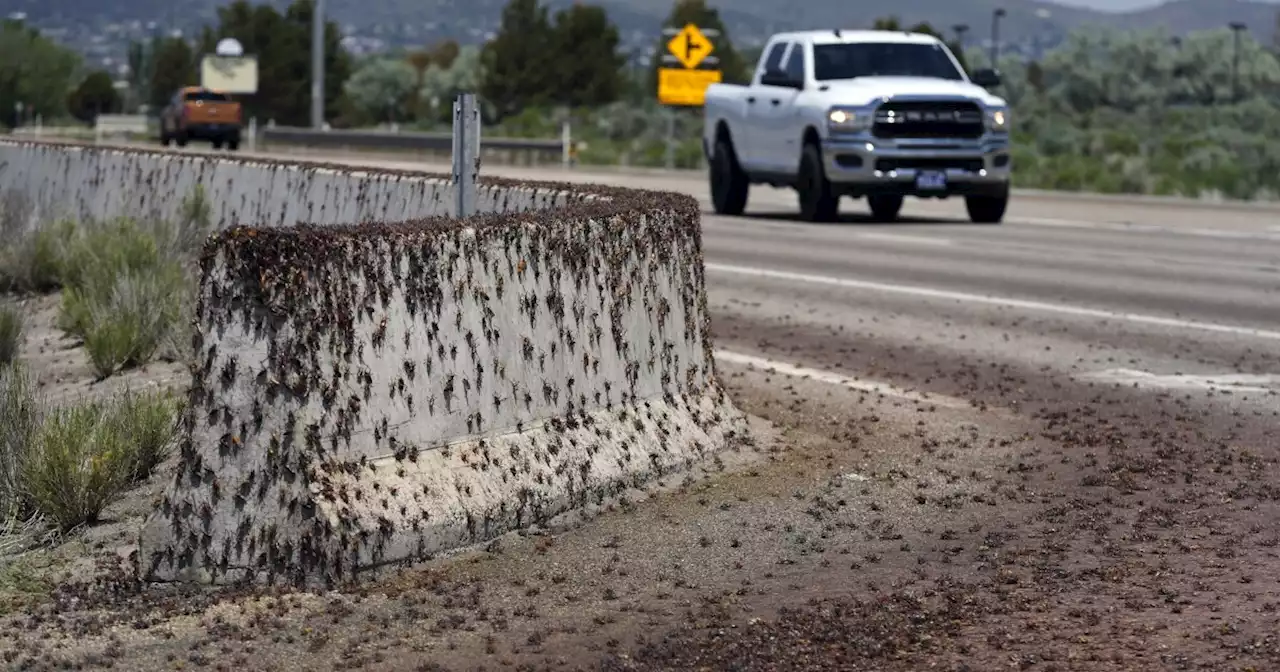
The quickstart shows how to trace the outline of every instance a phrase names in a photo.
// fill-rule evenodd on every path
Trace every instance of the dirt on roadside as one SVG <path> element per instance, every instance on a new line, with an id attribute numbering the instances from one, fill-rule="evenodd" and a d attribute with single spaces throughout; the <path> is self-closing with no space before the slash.
<path id="1" fill-rule="evenodd" d="M 764 420 L 752 458 L 682 482 L 644 501 L 626 499 L 566 527 L 518 533 L 354 590 L 319 594 L 266 589 L 143 591 L 114 569 L 160 475 L 111 511 L 115 522 L 72 539 L 82 564 L 46 598 L 0 617 L 0 658 L 9 669 L 240 670 L 602 669 L 607 670 L 1191 670 L 1280 670 L 1280 509 L 1276 418 L 1194 399 L 1051 380 L 1037 372 L 916 359 L 880 370 L 893 381 L 962 397 L 972 404 L 963 408 L 899 399 L 722 364 L 722 375 L 740 408 Z M 95 553 L 102 563 L 96 573 L 84 568 Z"/>

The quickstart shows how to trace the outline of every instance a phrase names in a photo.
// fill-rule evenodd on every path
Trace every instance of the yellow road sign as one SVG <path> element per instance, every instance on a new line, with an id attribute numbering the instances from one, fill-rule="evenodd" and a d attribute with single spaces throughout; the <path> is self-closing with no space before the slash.
<path id="1" fill-rule="evenodd" d="M 723 74 L 718 70 L 698 70 L 674 68 L 660 68 L 658 72 L 658 97 L 661 104 L 667 105 L 700 106 L 704 104 L 706 90 L 710 84 L 720 82 Z"/>
<path id="2" fill-rule="evenodd" d="M 696 25 L 689 23 L 673 38 L 667 44 L 668 50 L 674 56 L 688 69 L 696 68 L 714 49 L 712 44 Z"/>

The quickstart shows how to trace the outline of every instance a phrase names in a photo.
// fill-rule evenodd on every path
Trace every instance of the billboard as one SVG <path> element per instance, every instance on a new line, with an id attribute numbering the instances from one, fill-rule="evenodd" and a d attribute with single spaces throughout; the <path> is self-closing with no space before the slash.
<path id="1" fill-rule="evenodd" d="M 207 89 L 233 94 L 252 94 L 257 92 L 258 84 L 258 64 L 255 56 L 205 55 L 201 62 L 200 85 Z"/>

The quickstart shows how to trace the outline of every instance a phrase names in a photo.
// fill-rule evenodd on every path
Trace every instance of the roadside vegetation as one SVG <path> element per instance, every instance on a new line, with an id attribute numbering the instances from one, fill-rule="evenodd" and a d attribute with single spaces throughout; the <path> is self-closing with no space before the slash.
<path id="1" fill-rule="evenodd" d="M 31 230 L 23 209 L 7 202 L 0 226 L 0 288 L 5 294 L 0 309 L 0 612 L 48 593 L 41 564 L 48 564 L 50 544 L 101 520 L 112 503 L 150 477 L 173 450 L 184 400 L 176 391 L 156 387 L 82 396 L 55 404 L 43 394 L 38 372 L 22 359 L 28 319 L 23 306 L 58 291 L 56 325 L 75 346 L 81 346 L 98 381 L 161 359 L 181 360 L 187 343 L 196 254 L 210 227 L 208 206 L 199 190 L 185 200 L 182 215 L 175 222 L 145 222 L 125 219 L 97 222 L 56 221 Z"/>

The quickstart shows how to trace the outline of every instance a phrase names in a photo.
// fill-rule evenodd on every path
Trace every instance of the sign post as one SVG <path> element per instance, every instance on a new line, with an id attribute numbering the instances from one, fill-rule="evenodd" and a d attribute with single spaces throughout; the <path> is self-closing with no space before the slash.
<path id="1" fill-rule="evenodd" d="M 690 22 L 681 29 L 668 28 L 663 31 L 664 37 L 669 37 L 667 48 L 657 71 L 658 98 L 660 103 L 669 107 L 668 111 L 665 162 L 667 169 L 673 169 L 675 162 L 674 151 L 675 147 L 676 119 L 675 107 L 701 107 L 705 102 L 705 93 L 710 84 L 723 81 L 718 58 L 711 55 L 714 50 L 712 39 L 719 36 L 719 31 L 712 29 L 702 29 Z"/>

